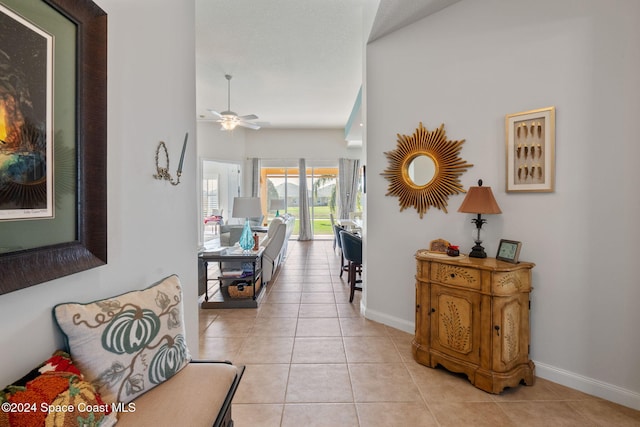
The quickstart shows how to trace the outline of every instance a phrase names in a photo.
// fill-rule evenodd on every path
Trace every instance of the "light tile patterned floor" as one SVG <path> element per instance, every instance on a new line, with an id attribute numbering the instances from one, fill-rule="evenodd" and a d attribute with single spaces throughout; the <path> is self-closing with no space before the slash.
<path id="1" fill-rule="evenodd" d="M 439 369 L 432 369 L 414 362 L 411 352 L 412 335 L 366 319 L 359 314 L 360 292 L 349 305 L 346 277 L 339 278 L 339 258 L 333 250 L 331 241 L 300 242 L 290 241 L 288 259 L 276 279 L 268 286 L 265 298 L 258 309 L 200 310 L 200 358 L 223 359 L 246 365 L 246 370 L 233 404 L 233 416 L 236 427 L 282 426 L 308 427 L 391 426 L 544 426 L 640 426 L 640 412 L 623 407 L 539 378 L 533 387 L 522 386 L 506 390 L 500 395 L 488 394 L 472 386 L 465 377 Z"/>

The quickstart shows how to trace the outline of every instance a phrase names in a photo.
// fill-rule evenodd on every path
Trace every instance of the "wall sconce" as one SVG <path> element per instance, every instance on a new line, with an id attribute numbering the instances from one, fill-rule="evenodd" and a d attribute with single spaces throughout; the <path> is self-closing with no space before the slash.
<path id="1" fill-rule="evenodd" d="M 168 180 L 171 184 L 175 186 L 180 183 L 180 178 L 182 174 L 182 170 L 184 159 L 187 143 L 188 135 L 188 131 L 185 135 L 183 146 L 179 163 L 176 175 L 178 180 L 174 181 L 169 172 L 169 157 L 167 149 L 165 143 L 161 140 L 156 150 L 155 159 L 157 172 L 152 176 L 156 179 L 161 180 Z M 164 150 L 164 158 L 165 156 L 166 167 L 160 167 L 159 162 L 159 154 L 161 149 Z"/>

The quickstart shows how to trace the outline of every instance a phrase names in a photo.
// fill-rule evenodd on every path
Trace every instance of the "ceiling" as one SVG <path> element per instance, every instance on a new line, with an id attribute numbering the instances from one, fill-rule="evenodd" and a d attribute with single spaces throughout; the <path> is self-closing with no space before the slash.
<path id="1" fill-rule="evenodd" d="M 255 114 L 266 128 L 345 128 L 354 109 L 362 81 L 362 56 L 365 39 L 371 41 L 433 13 L 460 0 L 196 0 L 196 107 L 199 120 L 216 120 L 208 109 L 219 111 L 227 110 L 228 104 L 226 73 L 232 75 L 230 109 L 240 115 Z M 363 16 L 371 16 L 373 22 L 363 23 Z"/>

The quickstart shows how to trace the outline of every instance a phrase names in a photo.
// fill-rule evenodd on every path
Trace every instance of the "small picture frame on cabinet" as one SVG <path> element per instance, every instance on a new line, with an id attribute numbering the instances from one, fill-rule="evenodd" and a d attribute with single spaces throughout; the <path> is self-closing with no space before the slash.
<path id="1" fill-rule="evenodd" d="M 518 260 L 521 248 L 521 242 L 511 240 L 501 239 L 499 245 L 496 257 L 496 259 L 512 263 L 518 263 Z"/>

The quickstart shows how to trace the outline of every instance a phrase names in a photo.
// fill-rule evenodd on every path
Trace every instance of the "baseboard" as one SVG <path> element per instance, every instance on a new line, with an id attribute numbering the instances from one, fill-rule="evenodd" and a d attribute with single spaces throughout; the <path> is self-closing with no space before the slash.
<path id="1" fill-rule="evenodd" d="M 604 399 L 636 410 L 640 410 L 640 393 L 635 392 L 618 386 L 597 380 L 572 372 L 549 365 L 534 360 L 536 367 L 536 376 Z"/>
<path id="2" fill-rule="evenodd" d="M 534 360 L 536 376 L 583 392 L 598 397 L 636 410 L 640 410 L 640 393 L 617 386 L 543 363 Z M 361 312 L 365 318 L 382 323 L 411 334 L 415 333 L 415 327 L 414 323 L 375 310 L 369 309 L 361 303 Z"/>
<path id="3" fill-rule="evenodd" d="M 376 310 L 368 309 L 361 303 L 360 310 L 364 317 L 371 320 L 382 323 L 389 326 L 411 334 L 415 334 L 415 328 L 414 323 L 398 318 L 394 316 L 389 316 L 388 314 L 377 311 Z"/>

